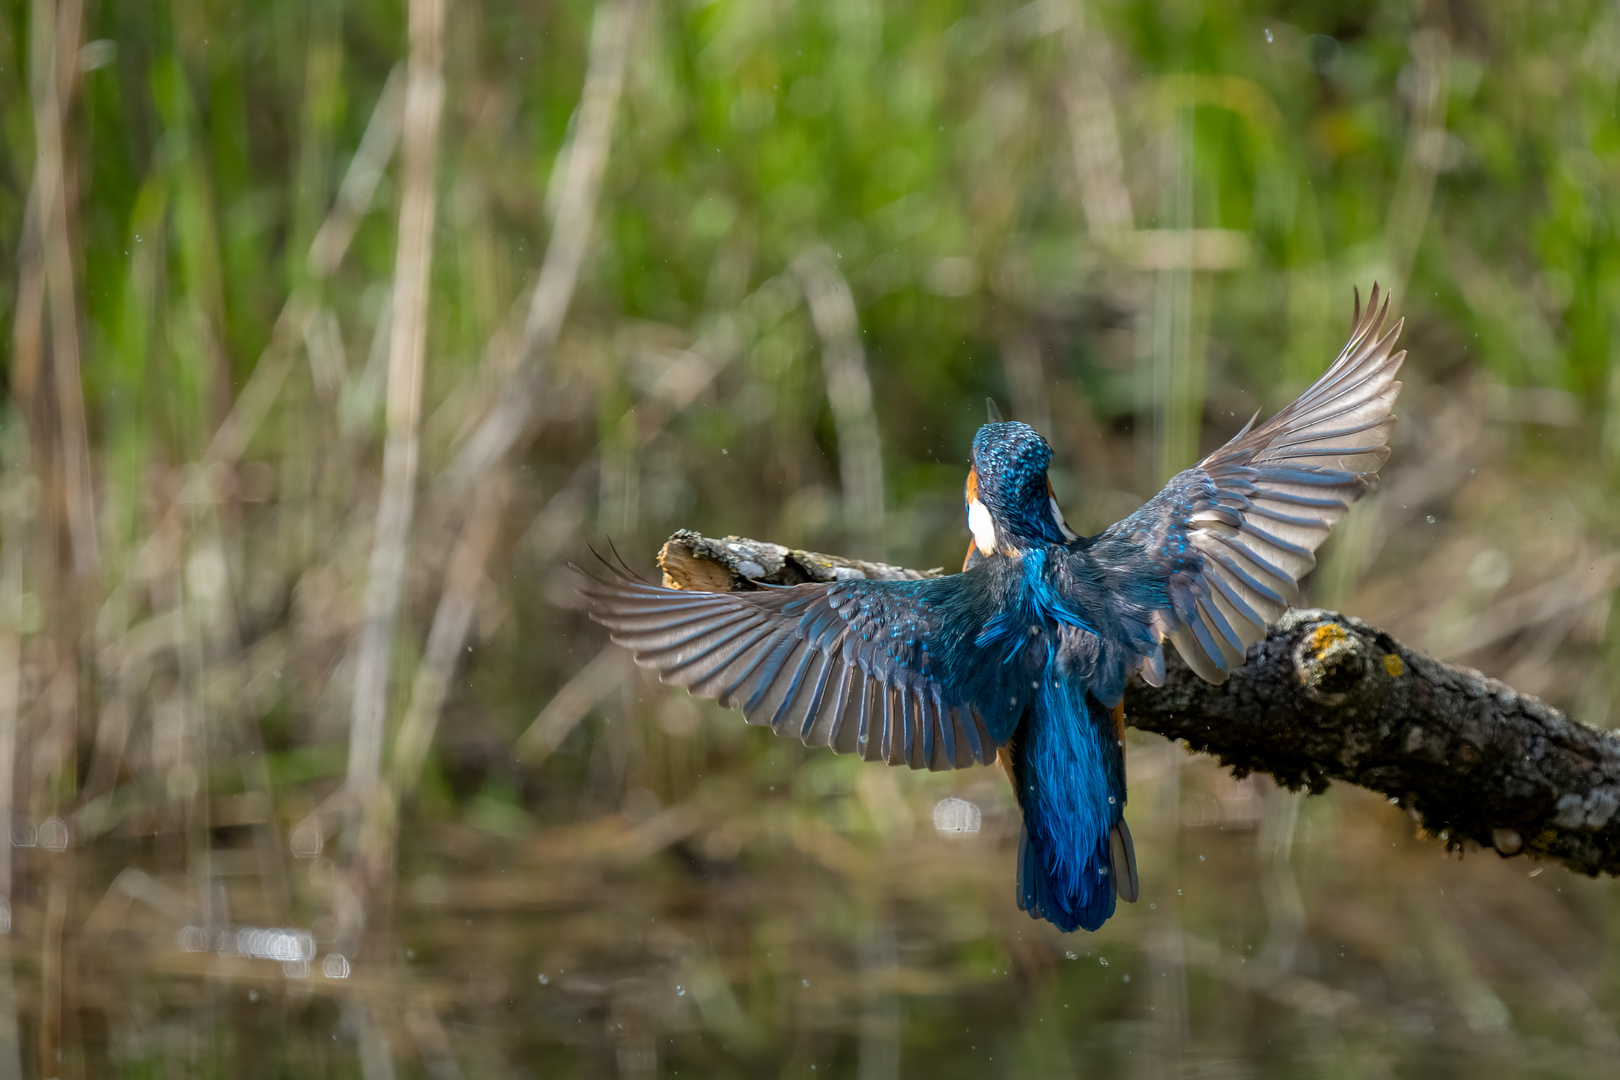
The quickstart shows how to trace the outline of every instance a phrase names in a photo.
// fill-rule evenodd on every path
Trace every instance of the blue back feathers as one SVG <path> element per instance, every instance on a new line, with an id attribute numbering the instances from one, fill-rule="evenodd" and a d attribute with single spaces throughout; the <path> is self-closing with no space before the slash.
<path id="1" fill-rule="evenodd" d="M 1115 910 L 1115 890 L 1109 878 L 1109 829 L 1122 816 L 1125 799 L 1123 752 L 1107 710 L 1123 693 L 1124 656 L 1075 602 L 1087 590 L 1072 574 L 1080 563 L 1051 548 L 1027 549 L 1021 559 L 987 561 L 986 569 L 998 568 L 1011 579 L 1001 590 L 1003 603 L 974 643 L 1002 663 L 1028 672 L 1032 704 L 1009 737 L 1013 744 L 1014 781 L 1025 822 L 1019 857 L 1018 900 L 1022 908 L 1067 930 L 1098 928 Z"/>

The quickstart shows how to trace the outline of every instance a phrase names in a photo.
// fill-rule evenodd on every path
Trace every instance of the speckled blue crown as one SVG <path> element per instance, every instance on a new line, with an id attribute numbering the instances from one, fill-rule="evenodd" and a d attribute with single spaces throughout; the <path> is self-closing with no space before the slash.
<path id="1" fill-rule="evenodd" d="M 993 514 L 1012 513 L 1025 509 L 1032 496 L 1043 507 L 1046 499 L 1045 476 L 1052 457 L 1050 446 L 1041 435 L 1028 425 L 1015 421 L 986 424 L 978 430 L 972 445 L 973 463 L 979 478 L 979 497 Z"/>

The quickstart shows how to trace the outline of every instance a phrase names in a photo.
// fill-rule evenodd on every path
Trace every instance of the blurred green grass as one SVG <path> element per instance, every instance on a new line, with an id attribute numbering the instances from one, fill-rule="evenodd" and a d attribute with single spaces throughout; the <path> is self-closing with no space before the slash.
<path id="1" fill-rule="evenodd" d="M 1013 910 L 1010 802 L 997 774 L 889 775 L 774 741 L 635 676 L 582 617 L 565 564 L 604 536 L 640 566 L 677 526 L 934 567 L 961 558 L 963 464 L 987 394 L 1054 442 L 1058 493 L 1078 528 L 1102 528 L 1258 409 L 1281 406 L 1330 360 L 1350 319 L 1350 287 L 1382 282 L 1408 321 L 1402 420 L 1384 487 L 1345 523 L 1312 582 L 1312 594 L 1609 727 L 1620 659 L 1608 617 L 1619 566 L 1613 493 L 1620 456 L 1619 11 L 1598 3 L 1201 5 L 1193 2 L 517 4 L 456 0 L 442 25 L 443 114 L 420 180 L 435 210 L 424 304 L 420 442 L 398 617 L 386 635 L 380 798 L 358 795 L 349 768 L 357 648 L 373 579 L 394 364 L 409 6 L 358 2 L 105 4 L 12 0 L 0 25 L 0 337 L 8 346 L 0 442 L 0 810 L 14 843 L 1 875 L 0 1068 L 28 1075 L 1065 1075 L 1604 1076 L 1619 1042 L 1612 886 L 1481 855 L 1446 859 L 1390 808 L 1349 791 L 1304 801 L 1144 738 L 1130 748 L 1146 902 L 1092 937 L 1062 938 Z M 590 223 L 576 285 L 566 273 L 555 347 L 526 344 L 534 286 L 569 226 Z M 317 952 L 308 962 L 241 954 L 238 929 L 305 928 Z M 930 808 L 953 792 L 984 812 L 976 836 L 936 834 Z M 524 417 L 505 454 L 472 453 L 504 404 Z M 624 86 L 595 120 L 580 99 L 592 65 L 600 89 L 617 56 Z M 599 188 L 573 162 L 596 130 L 611 136 Z"/>

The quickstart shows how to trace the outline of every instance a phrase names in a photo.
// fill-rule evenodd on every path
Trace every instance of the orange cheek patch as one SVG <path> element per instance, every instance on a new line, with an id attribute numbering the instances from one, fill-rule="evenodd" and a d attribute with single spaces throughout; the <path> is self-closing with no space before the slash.
<path id="1" fill-rule="evenodd" d="M 976 468 L 970 467 L 965 486 L 965 502 L 970 508 L 978 499 L 978 480 Z M 964 559 L 963 570 L 967 571 L 975 553 L 988 554 L 980 552 L 975 538 L 970 538 L 969 548 Z"/>

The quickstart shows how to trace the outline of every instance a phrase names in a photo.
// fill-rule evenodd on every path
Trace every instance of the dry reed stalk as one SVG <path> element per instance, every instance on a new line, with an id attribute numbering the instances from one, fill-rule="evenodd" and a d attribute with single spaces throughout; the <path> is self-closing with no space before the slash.
<path id="1" fill-rule="evenodd" d="M 591 53 L 574 137 L 562 150 L 548 201 L 553 229 L 531 300 L 516 371 L 493 408 L 462 447 L 443 476 L 442 487 L 452 497 L 459 496 L 502 461 L 532 423 L 548 360 L 561 332 L 590 239 L 640 0 L 605 0 L 597 6 L 592 26 Z"/>
<path id="2" fill-rule="evenodd" d="M 22 1076 L 22 1058 L 17 1015 L 17 998 L 12 969 L 12 952 L 9 940 L 0 945 L 0 1070 L 4 1075 Z"/>
<path id="3" fill-rule="evenodd" d="M 40 1012 L 36 1034 L 39 1071 L 40 1076 L 60 1076 L 63 1015 L 63 940 L 70 883 L 62 860 L 56 860 L 47 875 L 45 913 L 38 975 Z"/>
<path id="4" fill-rule="evenodd" d="M 463 1080 L 464 1075 L 455 1058 L 451 1039 L 432 1003 L 427 1001 L 418 1001 L 404 1008 L 403 1025 L 413 1044 L 430 1080 Z"/>
<path id="5" fill-rule="evenodd" d="M 870 921 L 856 948 L 856 960 L 863 997 L 857 1031 L 857 1075 L 860 1080 L 896 1080 L 900 1075 L 902 1029 L 903 1020 L 900 999 L 893 989 L 894 977 L 899 965 L 893 922 L 886 909 L 885 897 L 880 896 L 865 901 L 876 910 L 865 913 Z"/>
<path id="6" fill-rule="evenodd" d="M 38 226 L 38 201 L 34 191 L 30 190 L 19 241 L 17 300 L 13 317 L 13 349 L 10 378 L 11 394 L 19 411 L 30 424 L 30 432 L 37 438 L 32 424 L 44 347 L 43 315 L 45 300 L 45 279 Z"/>
<path id="7" fill-rule="evenodd" d="M 440 601 L 429 633 L 422 661 L 418 668 L 409 705 L 399 731 L 389 768 L 393 792 L 399 798 L 406 798 L 413 790 L 429 750 L 441 711 L 476 608 L 476 594 L 484 578 L 484 568 L 495 541 L 512 486 L 509 471 L 500 468 L 484 479 L 476 489 L 473 508 L 452 552 Z"/>
<path id="8" fill-rule="evenodd" d="M 77 58 L 82 12 L 81 0 L 65 0 L 59 6 L 50 0 L 33 0 L 31 14 L 31 91 L 37 155 L 32 198 L 37 211 L 35 221 L 40 232 L 46 296 L 49 308 L 50 360 L 57 416 L 63 505 L 74 570 L 81 575 L 92 571 L 99 563 L 88 439 L 80 375 L 79 336 L 73 249 L 68 218 L 70 192 L 63 131 L 65 113 L 78 70 Z"/>
<path id="9" fill-rule="evenodd" d="M 402 134 L 402 189 L 393 297 L 382 487 L 376 519 L 365 604 L 365 617 L 358 648 L 346 786 L 351 820 L 358 827 L 361 810 L 378 784 L 394 628 L 404 589 L 406 543 L 414 509 L 423 372 L 425 355 L 434 218 L 438 133 L 443 101 L 443 0 L 411 0 L 409 11 L 410 50 Z"/>
<path id="10" fill-rule="evenodd" d="M 857 554 L 883 557 L 885 497 L 880 433 L 853 295 L 826 247 L 815 245 L 803 252 L 792 264 L 821 344 L 822 368 L 837 433 L 845 529 L 854 540 Z"/>
<path id="11" fill-rule="evenodd" d="M 1390 294 L 1403 297 L 1430 212 L 1435 182 L 1445 156 L 1450 42 L 1443 30 L 1428 26 L 1413 34 L 1410 43 L 1412 58 L 1412 113 L 1404 156 L 1387 217 L 1385 246 L 1392 273 L 1386 283 Z"/>
<path id="12" fill-rule="evenodd" d="M 309 271 L 318 279 L 329 277 L 342 261 L 360 221 L 369 209 L 377 187 L 400 136 L 404 113 L 406 80 L 403 67 L 397 64 L 391 71 L 338 192 L 334 204 L 312 242 L 308 257 Z"/>
<path id="13" fill-rule="evenodd" d="M 0 486 L 0 931 L 9 936 L 14 926 L 12 838 L 18 740 L 22 700 L 21 642 L 20 631 L 26 533 L 26 494 L 17 478 L 8 477 Z M 22 1075 L 15 989 L 12 978 L 12 956 L 8 937 L 0 956 L 0 1075 Z"/>
<path id="14" fill-rule="evenodd" d="M 18 311 L 18 339 L 32 354 L 19 352 L 16 363 L 25 380 L 22 396 L 43 494 L 53 526 L 50 541 L 41 552 L 42 579 L 34 587 L 53 597 L 57 609 L 46 651 L 53 672 L 46 692 L 45 727 L 34 750 L 36 775 L 51 779 L 22 794 L 29 802 L 54 804 L 75 781 L 71 766 L 77 737 L 79 618 L 83 616 L 79 593 L 99 564 L 89 447 L 80 374 L 79 333 L 70 199 L 75 182 L 65 155 L 64 120 L 77 80 L 82 8 L 80 0 L 33 0 L 30 13 L 30 87 L 36 163 L 30 198 L 33 246 L 26 245 L 20 299 L 48 310 Z M 66 858 L 52 859 L 46 874 L 45 923 L 39 944 L 39 1015 L 34 1044 L 41 1076 L 60 1072 L 63 1017 L 63 933 L 71 872 Z M 22 712 L 20 627 L 14 617 L 5 628 L 3 726 L 0 754 L 7 819 L 16 800 L 16 751 Z M 63 580 L 55 565 L 58 537 L 64 533 L 74 580 Z M 47 356 L 54 399 L 45 410 L 39 382 Z M 7 1057 L 15 1050 L 15 1012 L 9 1009 L 4 1022 Z M 7 552 L 7 586 L 20 585 L 21 566 Z M 13 530 L 5 546 L 22 545 L 24 539 Z M 6 859 L 6 886 L 9 923 L 10 863 Z M 11 843 L 10 828 L 0 843 Z"/>
<path id="15" fill-rule="evenodd" d="M 394 1080 L 396 1075 L 389 1033 L 377 1016 L 377 1006 L 365 1001 L 353 1001 L 350 1006 L 355 1013 L 362 1080 Z"/>
<path id="16" fill-rule="evenodd" d="M 1125 173 L 1112 96 L 1103 74 L 1108 70 L 1108 43 L 1099 29 L 1086 26 L 1084 7 L 1077 1 L 1064 39 L 1072 76 L 1063 83 L 1063 99 L 1070 126 L 1074 164 L 1088 229 L 1095 238 L 1133 229 L 1134 215 Z"/>
<path id="17" fill-rule="evenodd" d="M 554 752 L 594 706 L 627 678 L 636 677 L 625 662 L 624 651 L 611 644 L 605 647 L 556 692 L 525 731 L 514 743 L 514 752 L 518 759 L 531 767 L 537 766 Z"/>
<path id="18" fill-rule="evenodd" d="M 1176 109 L 1160 165 L 1160 215 L 1168 224 L 1169 257 L 1152 274 L 1152 300 L 1147 312 L 1146 356 L 1152 386 L 1155 482 L 1163 481 L 1196 459 L 1203 400 L 1205 351 L 1195 312 L 1197 262 L 1194 253 L 1195 109 L 1189 106 Z"/>
<path id="19" fill-rule="evenodd" d="M 228 925 L 228 916 L 217 902 L 212 824 L 208 782 L 214 762 L 213 733 L 205 684 L 208 677 L 208 654 L 204 644 L 208 630 L 202 620 L 196 591 L 186 579 L 189 567 L 176 560 L 166 583 L 169 602 L 181 631 L 175 652 L 179 681 L 179 715 L 176 721 L 180 731 L 175 763 L 167 778 L 170 799 L 180 802 L 187 869 L 192 880 L 204 928 L 211 933 Z"/>
<path id="20" fill-rule="evenodd" d="M 15 478 L 8 478 L 0 490 L 0 916 L 8 933 L 12 922 L 12 890 L 13 868 L 11 850 L 12 824 L 16 793 L 16 769 L 19 728 L 22 714 L 21 615 L 26 537 L 25 493 Z"/>

